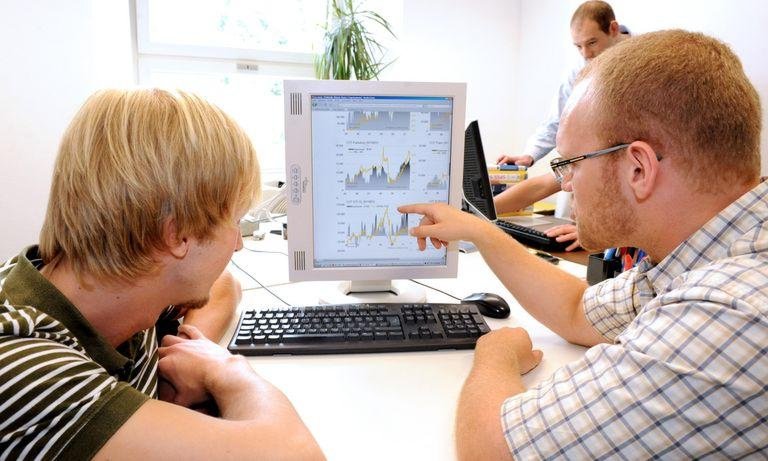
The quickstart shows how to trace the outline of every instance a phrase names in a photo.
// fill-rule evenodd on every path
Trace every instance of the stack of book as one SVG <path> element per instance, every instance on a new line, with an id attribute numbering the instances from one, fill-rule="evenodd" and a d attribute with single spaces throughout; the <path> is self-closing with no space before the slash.
<path id="1" fill-rule="evenodd" d="M 510 165 L 497 165 L 488 167 L 488 174 L 494 196 L 526 179 L 527 179 L 527 168 L 524 166 Z M 499 217 L 522 215 L 531 215 L 533 212 L 533 205 L 520 210 L 508 213 L 500 214 Z"/>

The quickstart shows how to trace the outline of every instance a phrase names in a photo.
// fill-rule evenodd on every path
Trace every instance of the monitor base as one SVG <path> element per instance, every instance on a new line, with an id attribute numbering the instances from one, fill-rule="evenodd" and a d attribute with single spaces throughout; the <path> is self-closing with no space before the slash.
<path id="1" fill-rule="evenodd" d="M 321 293 L 319 297 L 320 304 L 379 303 L 426 303 L 426 290 L 422 287 L 403 280 L 385 280 L 383 281 L 348 281 L 342 282 L 335 287 Z"/>

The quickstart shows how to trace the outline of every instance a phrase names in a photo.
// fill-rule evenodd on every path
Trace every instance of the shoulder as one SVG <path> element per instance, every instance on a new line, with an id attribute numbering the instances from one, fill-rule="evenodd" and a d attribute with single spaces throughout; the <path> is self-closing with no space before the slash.
<path id="1" fill-rule="evenodd" d="M 125 419 L 148 398 L 107 373 L 105 369 L 89 357 L 75 337 L 57 320 L 30 306 L 13 306 L 6 303 L 0 306 L 0 396 L 0 432 L 6 435 L 0 442 L 0 459 L 19 459 L 33 453 L 44 458 L 55 458 L 78 437 L 78 447 L 94 454 L 98 447 L 87 448 L 92 442 L 100 446 L 105 440 L 98 441 L 109 429 L 108 419 L 119 420 L 121 414 L 126 414 Z M 89 431 L 84 428 L 98 426 L 99 430 Z M 107 407 L 111 413 L 107 416 L 104 412 Z"/>
<path id="2" fill-rule="evenodd" d="M 680 300 L 707 302 L 717 304 L 729 309 L 750 313 L 766 315 L 768 311 L 768 292 L 765 288 L 768 284 L 768 253 L 753 253 L 740 255 L 722 259 L 683 274 L 674 281 L 670 291 L 661 296 L 663 303 L 676 302 Z"/>
<path id="3" fill-rule="evenodd" d="M 734 369 L 734 358 L 739 357 L 738 362 L 748 357 L 753 361 L 764 362 L 765 378 L 768 379 L 768 357 L 764 348 L 760 347 L 768 333 L 768 265 L 765 260 L 755 255 L 723 259 L 687 272 L 674 279 L 669 289 L 657 296 L 643 307 L 634 321 L 617 339 L 629 349 L 652 355 L 669 362 L 684 362 L 717 381 L 726 382 L 736 376 L 741 376 L 742 370 Z"/>

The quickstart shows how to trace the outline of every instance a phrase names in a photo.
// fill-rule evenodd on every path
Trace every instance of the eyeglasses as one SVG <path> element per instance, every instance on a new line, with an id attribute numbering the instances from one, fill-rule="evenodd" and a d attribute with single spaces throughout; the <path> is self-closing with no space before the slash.
<path id="1" fill-rule="evenodd" d="M 569 159 L 565 159 L 558 157 L 551 160 L 550 166 L 558 183 L 562 183 L 562 181 L 572 173 L 572 167 L 571 165 L 580 161 L 615 152 L 627 147 L 630 146 L 630 143 L 625 143 L 604 149 L 580 155 Z"/>

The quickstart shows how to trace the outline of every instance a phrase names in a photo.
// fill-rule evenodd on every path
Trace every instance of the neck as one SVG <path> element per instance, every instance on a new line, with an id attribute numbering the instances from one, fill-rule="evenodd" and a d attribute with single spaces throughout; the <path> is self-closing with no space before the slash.
<path id="1" fill-rule="evenodd" d="M 158 277 L 142 277 L 129 285 L 125 283 L 115 282 L 102 282 L 87 276 L 83 277 L 84 284 L 75 275 L 65 260 L 54 267 L 44 266 L 40 273 L 51 283 L 72 303 L 85 318 L 113 347 L 117 347 L 135 334 L 154 325 L 162 310 L 173 302 L 168 301 L 167 291 Z"/>
<path id="2" fill-rule="evenodd" d="M 701 229 L 706 223 L 756 185 L 751 183 L 741 187 L 735 187 L 727 194 L 722 192 L 709 194 L 690 193 L 690 188 L 684 184 L 678 189 L 669 191 L 665 197 L 660 197 L 652 203 L 647 204 L 642 222 L 644 227 L 639 234 L 648 236 L 644 242 L 640 242 L 640 248 L 647 252 L 655 264 L 667 256 L 694 233 Z"/>

